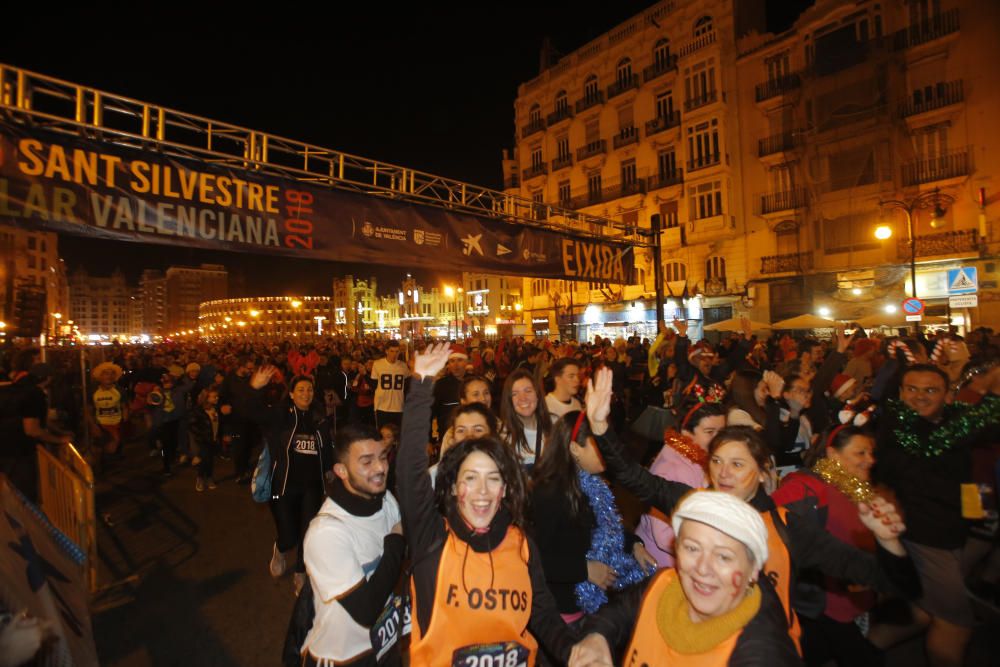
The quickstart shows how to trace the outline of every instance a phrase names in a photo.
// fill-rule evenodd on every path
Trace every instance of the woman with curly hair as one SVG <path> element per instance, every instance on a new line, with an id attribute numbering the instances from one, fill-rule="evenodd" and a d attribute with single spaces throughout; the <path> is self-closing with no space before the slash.
<path id="1" fill-rule="evenodd" d="M 507 446 L 494 438 L 469 438 L 457 444 L 445 454 L 438 468 L 436 490 L 431 485 L 425 450 L 431 414 L 433 379 L 446 363 L 450 349 L 442 343 L 415 357 L 414 380 L 404 408 L 401 446 L 397 461 L 397 480 L 405 534 L 413 563 L 411 586 L 413 617 L 410 663 L 416 667 L 444 664 L 535 664 L 539 641 L 563 664 L 568 658 L 573 639 L 558 614 L 554 600 L 546 587 L 539 550 L 524 531 L 526 488 L 520 463 Z"/>

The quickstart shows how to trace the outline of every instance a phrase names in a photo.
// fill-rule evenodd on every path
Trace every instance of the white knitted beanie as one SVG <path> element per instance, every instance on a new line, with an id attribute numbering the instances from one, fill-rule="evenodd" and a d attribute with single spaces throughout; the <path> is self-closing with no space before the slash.
<path id="1" fill-rule="evenodd" d="M 768 532 L 760 513 L 746 502 L 723 492 L 706 490 L 700 490 L 688 494 L 674 511 L 672 517 L 672 527 L 675 535 L 680 535 L 680 529 L 684 521 L 688 519 L 700 522 L 712 527 L 744 544 L 755 557 L 754 569 L 762 568 L 768 557 Z"/>

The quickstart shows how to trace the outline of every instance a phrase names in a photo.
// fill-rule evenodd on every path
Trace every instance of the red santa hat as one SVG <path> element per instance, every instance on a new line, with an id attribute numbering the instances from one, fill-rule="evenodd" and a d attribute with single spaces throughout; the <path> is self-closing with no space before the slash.
<path id="1" fill-rule="evenodd" d="M 455 344 L 451 346 L 451 350 L 448 359 L 450 361 L 455 359 L 468 360 L 468 355 L 464 346 L 459 344 Z"/>
<path id="2" fill-rule="evenodd" d="M 842 373 L 835 376 L 830 385 L 830 394 L 835 398 L 842 399 L 856 384 L 855 378 Z"/>
<path id="3" fill-rule="evenodd" d="M 714 350 L 707 341 L 701 340 L 691 348 L 688 354 L 688 358 L 689 362 L 693 363 L 697 361 L 699 357 L 706 356 L 714 357 L 716 354 Z"/>

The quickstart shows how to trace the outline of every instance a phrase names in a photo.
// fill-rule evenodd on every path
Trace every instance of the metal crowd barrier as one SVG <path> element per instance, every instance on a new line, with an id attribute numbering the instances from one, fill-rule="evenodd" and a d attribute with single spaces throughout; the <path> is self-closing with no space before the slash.
<path id="1" fill-rule="evenodd" d="M 55 455 L 44 445 L 36 446 L 40 480 L 39 491 L 40 507 L 51 523 L 79 546 L 86 556 L 84 566 L 88 590 L 92 594 L 97 592 L 97 530 L 95 506 L 95 487 L 93 473 L 90 466 L 72 444 L 55 446 Z"/>

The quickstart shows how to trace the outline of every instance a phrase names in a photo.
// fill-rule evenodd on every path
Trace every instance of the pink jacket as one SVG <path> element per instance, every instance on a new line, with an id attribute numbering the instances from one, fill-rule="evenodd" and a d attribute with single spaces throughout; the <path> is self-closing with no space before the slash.
<path id="1" fill-rule="evenodd" d="M 669 523 L 669 519 L 656 509 L 642 516 L 635 534 L 642 540 L 646 548 L 662 567 L 672 567 L 674 563 L 673 551 L 674 535 Z M 701 466 L 685 457 L 668 444 L 663 447 L 649 468 L 652 473 L 664 479 L 682 483 L 695 488 L 703 488 L 708 485 L 705 473 Z"/>

